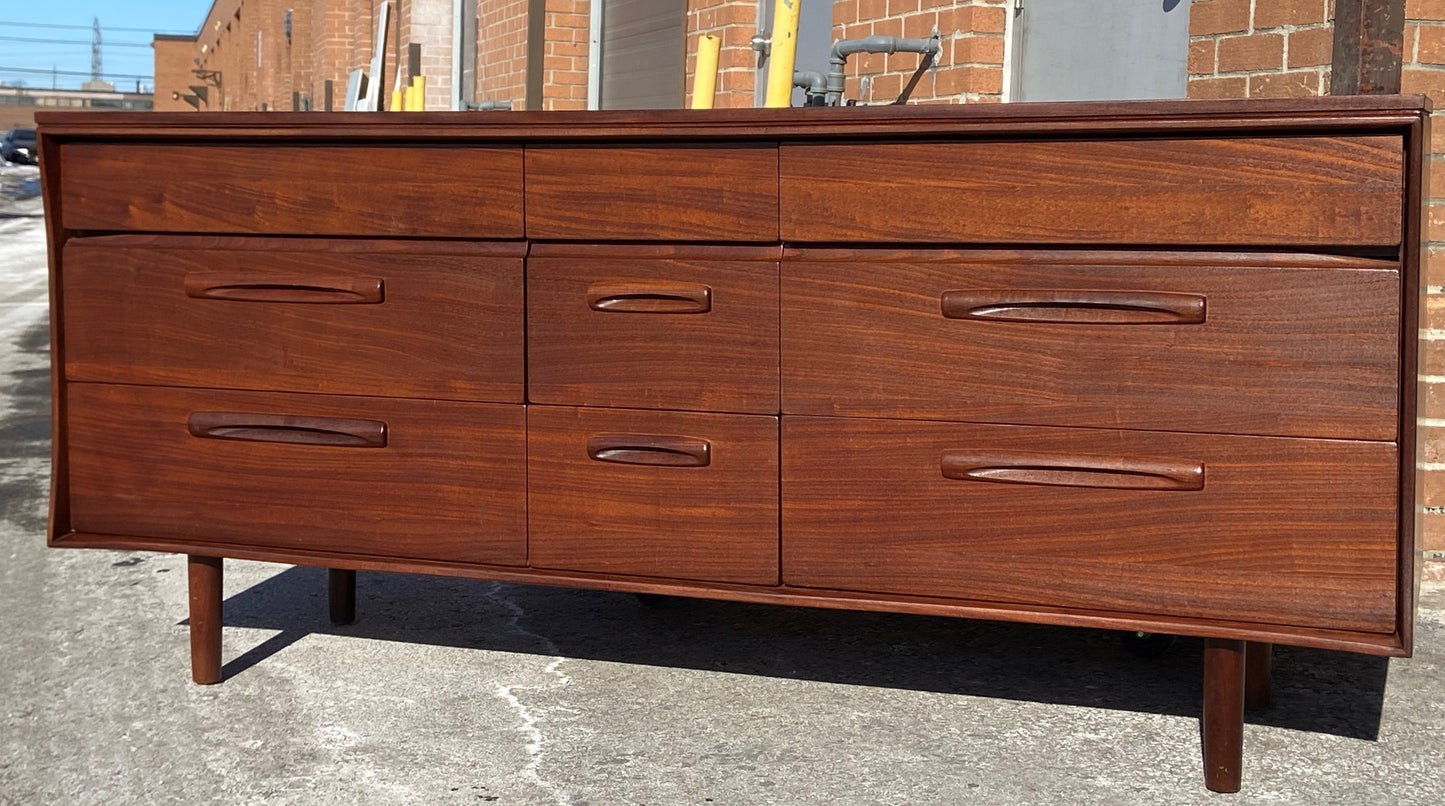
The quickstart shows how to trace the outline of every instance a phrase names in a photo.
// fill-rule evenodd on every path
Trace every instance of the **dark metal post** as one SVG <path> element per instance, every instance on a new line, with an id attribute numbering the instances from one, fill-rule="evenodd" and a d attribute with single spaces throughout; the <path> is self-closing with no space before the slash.
<path id="1" fill-rule="evenodd" d="M 1400 92 L 1405 11 L 1405 0 L 1336 0 L 1334 51 L 1331 74 L 1331 95 L 1372 94 L 1395 94 Z"/>

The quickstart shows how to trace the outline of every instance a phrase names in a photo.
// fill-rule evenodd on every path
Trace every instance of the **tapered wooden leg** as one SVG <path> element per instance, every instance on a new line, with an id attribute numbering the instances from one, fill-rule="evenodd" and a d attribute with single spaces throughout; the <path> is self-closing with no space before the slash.
<path id="1" fill-rule="evenodd" d="M 1204 645 L 1203 670 L 1203 710 L 1202 743 L 1206 785 L 1209 790 L 1224 793 L 1238 792 L 1241 785 L 1244 695 L 1246 671 L 1245 642 L 1238 640 L 1206 639 Z"/>
<path id="2" fill-rule="evenodd" d="M 1244 708 L 1249 709 L 1261 709 L 1268 708 L 1270 704 L 1271 674 L 1272 668 L 1272 644 L 1259 642 L 1247 642 L 1245 652 L 1246 658 L 1245 691 Z"/>
<path id="3" fill-rule="evenodd" d="M 332 623 L 341 625 L 354 623 L 356 616 L 356 595 L 355 588 L 356 572 L 352 570 L 329 569 L 328 580 L 329 615 Z"/>
<path id="4" fill-rule="evenodd" d="M 223 576 L 221 558 L 190 555 L 188 559 L 188 589 L 192 674 L 196 684 L 213 684 L 221 681 L 221 647 Z"/>

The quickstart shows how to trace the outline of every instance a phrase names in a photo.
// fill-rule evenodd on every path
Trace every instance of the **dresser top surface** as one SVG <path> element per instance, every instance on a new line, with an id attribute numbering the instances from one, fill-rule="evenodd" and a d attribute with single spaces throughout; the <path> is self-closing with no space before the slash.
<path id="1" fill-rule="evenodd" d="M 452 140 L 553 141 L 693 139 L 763 140 L 893 136 L 1087 136 L 1091 134 L 1162 136 L 1208 131 L 1243 132 L 1390 129 L 1409 125 L 1427 116 L 1431 107 L 1424 96 L 1335 96 L 1309 99 L 1193 100 L 891 106 L 773 109 L 442 112 L 361 114 L 345 112 L 126 112 L 48 111 L 36 113 L 41 135 L 54 138 L 139 137 L 150 139 L 259 137 L 268 139 L 387 140 L 408 143 Z"/>

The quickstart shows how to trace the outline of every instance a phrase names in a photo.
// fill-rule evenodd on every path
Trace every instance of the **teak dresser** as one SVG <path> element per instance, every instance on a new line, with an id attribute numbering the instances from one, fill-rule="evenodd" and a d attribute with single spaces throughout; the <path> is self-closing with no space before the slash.
<path id="1" fill-rule="evenodd" d="M 194 680 L 220 680 L 221 557 L 330 567 L 333 618 L 352 618 L 355 570 L 389 570 L 728 599 L 1073 625 L 1204 637 L 1204 763 L 1210 789 L 1239 788 L 1243 707 L 1264 702 L 1273 642 L 1395 656 L 1410 654 L 1417 569 L 1415 485 L 1422 158 L 1429 120 L 1419 97 L 1314 100 L 664 112 L 442 114 L 38 114 L 51 257 L 54 378 L 52 544 L 188 553 Z"/>

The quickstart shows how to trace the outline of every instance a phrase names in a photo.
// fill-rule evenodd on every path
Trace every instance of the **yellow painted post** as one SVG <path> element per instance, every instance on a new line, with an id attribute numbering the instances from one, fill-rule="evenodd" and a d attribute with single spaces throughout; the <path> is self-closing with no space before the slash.
<path id="1" fill-rule="evenodd" d="M 392 90 L 391 97 L 390 111 L 397 112 L 404 111 L 405 107 L 404 95 L 401 90 Z"/>
<path id="2" fill-rule="evenodd" d="M 408 111 L 425 111 L 425 99 L 426 81 L 424 75 L 417 75 L 412 78 L 410 90 L 410 101 L 407 107 Z"/>
<path id="3" fill-rule="evenodd" d="M 712 35 L 702 35 L 699 40 L 692 101 L 692 109 L 710 109 L 714 107 L 716 80 L 720 51 L 720 38 Z"/>
<path id="4" fill-rule="evenodd" d="M 764 105 L 769 108 L 789 107 L 791 103 L 801 0 L 775 0 L 768 81 Z"/>

